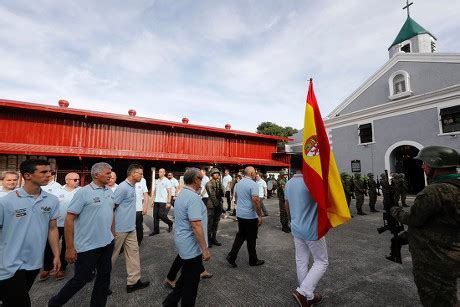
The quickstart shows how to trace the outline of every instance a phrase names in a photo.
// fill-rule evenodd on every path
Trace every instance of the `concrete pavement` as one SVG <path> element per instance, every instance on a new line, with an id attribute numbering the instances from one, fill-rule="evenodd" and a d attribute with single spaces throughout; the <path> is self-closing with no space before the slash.
<path id="1" fill-rule="evenodd" d="M 351 211 L 356 216 L 348 223 L 330 231 L 327 238 L 330 267 L 316 289 L 324 295 L 323 306 L 351 305 L 368 306 L 419 306 L 420 304 L 411 272 L 411 259 L 406 245 L 402 251 L 403 261 L 402 265 L 388 261 L 384 257 L 389 251 L 391 234 L 387 233 L 379 235 L 376 230 L 382 223 L 382 212 L 357 217 L 353 200 Z M 201 281 L 196 306 L 296 306 L 291 295 L 297 284 L 293 243 L 292 236 L 280 231 L 277 199 L 270 199 L 265 202 L 271 215 L 264 219 L 264 223 L 260 229 L 257 244 L 258 257 L 266 261 L 265 265 L 257 267 L 249 267 L 246 248 L 244 244 L 237 259 L 238 269 L 230 268 L 224 258 L 231 248 L 238 224 L 229 218 L 221 220 L 218 238 L 224 246 L 211 248 L 211 261 L 205 263 L 206 270 L 214 274 L 213 278 Z M 119 257 L 112 275 L 112 285 L 113 295 L 109 297 L 108 306 L 159 306 L 170 290 L 163 288 L 163 281 L 176 254 L 173 239 L 173 233 L 168 233 L 166 225 L 161 223 L 161 234 L 149 238 L 147 230 L 141 249 L 142 279 L 151 281 L 151 287 L 128 294 L 126 292 L 126 271 L 123 256 Z M 51 278 L 44 282 L 36 282 L 30 291 L 33 306 L 45 306 L 49 298 L 60 290 L 73 273 L 73 266 L 69 266 L 64 280 L 56 281 Z M 65 306 L 88 306 L 91 294 L 93 283 L 89 283 Z M 146 217 L 145 225 L 152 228 L 152 217 Z M 381 197 L 379 197 L 377 209 L 382 210 Z M 369 208 L 365 205 L 365 212 L 369 213 Z M 408 199 L 409 205 L 413 199 Z"/>

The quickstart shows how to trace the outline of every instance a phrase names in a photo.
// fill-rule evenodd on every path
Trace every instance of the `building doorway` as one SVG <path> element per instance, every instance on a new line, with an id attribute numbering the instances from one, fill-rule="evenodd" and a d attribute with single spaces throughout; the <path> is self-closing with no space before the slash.
<path id="1" fill-rule="evenodd" d="M 390 173 L 403 173 L 408 185 L 408 194 L 416 194 L 422 190 L 425 186 L 425 179 L 423 171 L 421 168 L 422 162 L 413 158 L 419 153 L 419 149 L 413 146 L 409 145 L 402 145 L 398 146 L 392 150 L 389 157 L 390 167 Z"/>

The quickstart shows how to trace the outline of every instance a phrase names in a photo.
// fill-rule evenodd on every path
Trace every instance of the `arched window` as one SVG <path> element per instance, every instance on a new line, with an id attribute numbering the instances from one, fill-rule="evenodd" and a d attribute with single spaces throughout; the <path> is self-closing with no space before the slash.
<path id="1" fill-rule="evenodd" d="M 401 74 L 397 74 L 393 79 L 393 87 L 394 91 L 393 94 L 395 95 L 406 91 L 406 86 L 405 77 Z"/>
<path id="2" fill-rule="evenodd" d="M 393 100 L 410 96 L 412 92 L 410 88 L 410 78 L 409 74 L 405 71 L 400 70 L 393 73 L 391 75 L 388 81 L 389 85 L 389 100 Z"/>

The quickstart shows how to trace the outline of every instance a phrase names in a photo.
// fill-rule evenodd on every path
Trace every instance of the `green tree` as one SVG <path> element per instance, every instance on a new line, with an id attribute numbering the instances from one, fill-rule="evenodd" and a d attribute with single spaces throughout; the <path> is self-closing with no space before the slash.
<path id="1" fill-rule="evenodd" d="M 271 122 L 262 122 L 257 128 L 257 133 L 262 134 L 276 136 L 284 137 L 288 137 L 298 132 L 298 130 L 289 126 L 285 127 L 283 127 Z"/>

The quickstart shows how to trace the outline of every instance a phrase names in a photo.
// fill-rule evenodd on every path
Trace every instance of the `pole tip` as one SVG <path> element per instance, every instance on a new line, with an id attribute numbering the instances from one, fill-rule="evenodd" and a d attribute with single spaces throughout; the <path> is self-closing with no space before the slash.
<path id="1" fill-rule="evenodd" d="M 311 78 L 308 80 L 311 82 L 314 80 Z"/>

